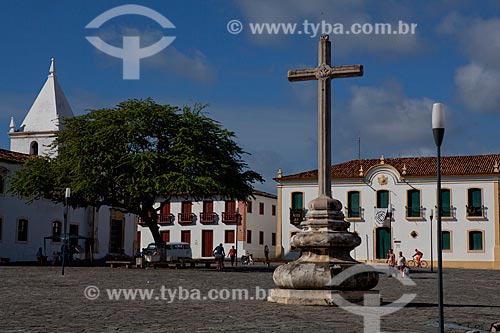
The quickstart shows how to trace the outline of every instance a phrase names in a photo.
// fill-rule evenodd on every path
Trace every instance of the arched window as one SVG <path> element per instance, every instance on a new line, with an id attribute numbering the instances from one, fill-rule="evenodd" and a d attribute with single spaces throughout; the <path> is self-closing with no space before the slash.
<path id="1" fill-rule="evenodd" d="M 25 219 L 21 219 L 18 221 L 17 228 L 17 241 L 20 242 L 27 242 L 28 240 L 28 221 Z"/>
<path id="2" fill-rule="evenodd" d="M 407 204 L 406 217 L 421 217 L 420 193 L 420 190 L 416 189 L 412 189 L 407 191 Z"/>
<path id="3" fill-rule="evenodd" d="M 483 216 L 482 194 L 482 192 L 480 188 L 470 188 L 469 190 L 468 188 L 467 203 L 467 216 L 470 217 L 479 217 Z"/>
<path id="4" fill-rule="evenodd" d="M 468 250 L 471 251 L 484 251 L 484 242 L 483 231 L 475 230 L 468 232 Z"/>
<path id="5" fill-rule="evenodd" d="M 60 242 L 60 238 L 62 226 L 62 223 L 59 221 L 55 221 L 53 222 L 52 223 L 52 232 L 53 242 Z"/>
<path id="6" fill-rule="evenodd" d="M 443 230 L 442 233 L 442 250 L 451 252 L 452 246 L 452 242 L 451 231 L 445 230 Z"/>
<path id="7" fill-rule="evenodd" d="M 380 190 L 376 192 L 377 196 L 376 197 L 377 208 L 388 208 L 389 206 L 389 191 L 385 190 Z"/>
<path id="8" fill-rule="evenodd" d="M 34 142 L 31 142 L 30 147 L 30 155 L 38 155 L 38 143 L 36 141 L 32 141 Z"/>
<path id="9" fill-rule="evenodd" d="M 290 223 L 295 225 L 298 226 L 305 219 L 304 200 L 304 194 L 301 192 L 292 192 L 291 195 L 290 219 Z"/>
<path id="10" fill-rule="evenodd" d="M 349 191 L 348 194 L 347 218 L 359 218 L 361 217 L 360 196 L 360 192 L 358 191 Z"/>

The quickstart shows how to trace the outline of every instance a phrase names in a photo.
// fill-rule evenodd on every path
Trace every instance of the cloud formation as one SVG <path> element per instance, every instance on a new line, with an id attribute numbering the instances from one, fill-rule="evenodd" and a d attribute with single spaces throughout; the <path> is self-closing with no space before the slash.
<path id="1" fill-rule="evenodd" d="M 443 18 L 438 28 L 438 32 L 445 34 L 451 35 L 457 39 L 460 49 L 469 59 L 470 63 L 460 67 L 456 70 L 454 78 L 455 83 L 458 89 L 461 100 L 468 109 L 475 112 L 484 113 L 500 113 L 500 75 L 500 36 L 497 31 L 500 31 L 500 18 L 495 18 L 487 19 L 466 17 L 457 13 L 452 13 Z"/>

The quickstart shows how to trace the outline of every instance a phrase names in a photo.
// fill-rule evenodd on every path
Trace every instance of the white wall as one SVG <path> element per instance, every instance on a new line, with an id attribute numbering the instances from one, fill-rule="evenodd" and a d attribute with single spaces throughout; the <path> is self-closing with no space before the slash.
<path id="1" fill-rule="evenodd" d="M 35 261 L 38 248 L 44 246 L 44 237 L 52 235 L 52 222 L 59 221 L 64 225 L 64 219 L 63 212 L 65 207 L 61 204 L 56 204 L 48 200 L 36 200 L 31 204 L 27 204 L 27 200 L 17 198 L 3 192 L 0 196 L 0 216 L 2 220 L 0 246 L 0 257 L 8 258 L 12 261 Z M 109 208 L 103 206 L 98 213 L 99 224 L 98 229 L 100 251 L 93 256 L 97 259 L 103 257 L 108 253 L 109 245 L 110 220 Z M 68 220 L 68 233 L 70 224 L 79 224 L 79 234 L 83 236 L 89 236 L 89 215 L 86 208 L 69 209 Z M 135 217 L 129 214 L 125 216 L 124 239 L 125 253 L 133 256 L 133 242 L 135 238 Z M 28 219 L 28 240 L 24 242 L 17 242 L 17 224 L 20 219 Z M 61 251 L 61 243 L 53 243 L 47 239 L 47 254 L 51 255 L 54 251 Z M 0 166 L 10 170 L 10 174 L 21 166 L 0 162 Z M 79 244 L 83 247 L 83 239 Z M 9 185 L 7 183 L 5 187 L 7 189 Z"/>
<path id="2" fill-rule="evenodd" d="M 181 242 L 181 230 L 190 230 L 191 234 L 191 245 L 193 258 L 202 258 L 202 230 L 213 230 L 213 248 L 222 242 L 227 255 L 231 246 L 236 246 L 235 243 L 225 243 L 225 230 L 236 230 L 236 226 L 234 223 L 228 224 L 222 222 L 222 214 L 225 210 L 225 202 L 218 197 L 214 197 L 213 206 L 213 210 L 217 214 L 218 218 L 214 224 L 203 224 L 199 222 L 200 213 L 203 212 L 203 201 L 193 201 L 192 208 L 192 213 L 195 214 L 195 223 L 187 225 L 178 223 L 178 215 L 181 211 L 181 204 L 186 198 L 172 198 L 170 201 L 170 211 L 175 217 L 174 225 L 160 226 L 160 231 L 166 230 L 170 231 L 170 242 Z M 246 230 L 251 230 L 252 230 L 252 243 L 248 244 L 246 240 L 242 240 L 238 241 L 237 249 L 239 258 L 247 250 L 256 257 L 264 257 L 263 249 L 265 244 L 268 244 L 270 251 L 270 256 L 273 256 L 275 251 L 271 243 L 271 234 L 276 232 L 276 216 L 272 216 L 271 211 L 271 205 L 277 205 L 276 198 L 270 198 L 256 194 L 256 199 L 252 199 L 253 213 L 247 213 L 241 203 L 238 205 L 240 213 L 246 221 L 246 229 L 240 225 L 240 233 L 243 232 L 243 238 L 246 239 Z M 140 247 L 145 248 L 149 243 L 154 242 L 149 228 L 138 225 L 137 230 L 141 232 L 141 242 Z M 264 202 L 265 206 L 265 215 L 259 215 L 259 202 Z M 264 231 L 264 244 L 259 246 L 259 231 Z"/>
<path id="3" fill-rule="evenodd" d="M 350 254 L 358 260 L 374 260 L 374 237 L 377 226 L 375 222 L 376 190 L 390 190 L 390 201 L 393 209 L 392 232 L 395 252 L 402 251 L 407 258 L 412 256 L 416 247 L 424 253 L 424 259 L 430 260 L 431 239 L 430 211 L 436 206 L 436 180 L 423 178 L 401 181 L 398 174 L 389 166 L 381 166 L 373 169 L 366 177 L 367 184 L 354 180 L 350 182 L 333 180 L 332 185 L 333 197 L 341 201 L 346 207 L 348 191 L 360 191 L 360 202 L 364 210 L 364 219 L 360 222 L 351 222 L 350 231 L 356 231 L 363 242 Z M 442 229 L 452 231 L 452 251 L 443 253 L 443 261 L 493 261 L 493 255 L 495 224 L 495 210 L 499 208 L 494 206 L 494 190 L 499 178 L 489 177 L 450 178 L 444 177 L 442 181 L 442 188 L 449 188 L 451 192 L 451 203 L 456 209 L 456 220 L 442 219 Z M 291 205 L 291 193 L 296 191 L 304 192 L 304 207 L 317 196 L 317 186 L 303 182 L 294 182 L 282 183 L 282 241 L 284 253 L 284 257 L 290 259 L 296 257 L 297 253 L 289 252 L 289 245 L 290 233 L 299 229 L 292 225 L 289 218 L 289 209 Z M 487 210 L 486 219 L 476 220 L 466 218 L 467 189 L 472 187 L 482 188 L 483 203 Z M 421 193 L 421 204 L 425 209 L 423 213 L 424 219 L 420 220 L 406 219 L 407 191 L 413 188 L 419 189 Z M 484 252 L 476 253 L 467 251 L 467 233 L 471 230 L 484 230 Z M 434 261 L 437 257 L 436 244 L 436 215 L 434 211 L 433 234 Z M 380 185 L 377 178 L 383 175 L 388 177 L 388 185 Z M 415 239 L 409 234 L 413 231 L 417 231 L 418 235 Z"/>

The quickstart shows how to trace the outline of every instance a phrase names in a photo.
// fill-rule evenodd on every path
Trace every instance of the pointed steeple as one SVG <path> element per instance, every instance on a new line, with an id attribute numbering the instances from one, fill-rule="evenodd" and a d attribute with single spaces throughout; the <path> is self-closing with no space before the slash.
<path id="1" fill-rule="evenodd" d="M 52 56 L 51 60 L 51 64 L 49 70 L 49 74 L 50 72 L 49 76 L 54 76 L 55 74 L 55 64 L 54 60 L 55 60 Z"/>
<path id="2" fill-rule="evenodd" d="M 55 63 L 54 58 L 52 58 L 48 77 L 45 83 L 21 125 L 20 131 L 25 132 L 35 132 L 56 131 L 60 130 L 60 119 L 73 117 L 74 115 L 70 106 L 58 82 L 55 72 Z"/>
<path id="3" fill-rule="evenodd" d="M 15 130 L 15 126 L 14 117 L 11 117 L 9 128 L 9 132 L 14 132 Z"/>

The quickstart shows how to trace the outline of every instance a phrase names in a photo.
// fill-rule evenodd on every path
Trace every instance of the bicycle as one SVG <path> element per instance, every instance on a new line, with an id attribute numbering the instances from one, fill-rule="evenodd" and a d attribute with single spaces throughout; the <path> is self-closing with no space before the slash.
<path id="1" fill-rule="evenodd" d="M 428 266 L 428 262 L 425 260 L 421 259 L 419 264 L 417 264 L 417 261 L 413 259 L 407 261 L 407 266 L 410 268 L 427 268 Z"/>

